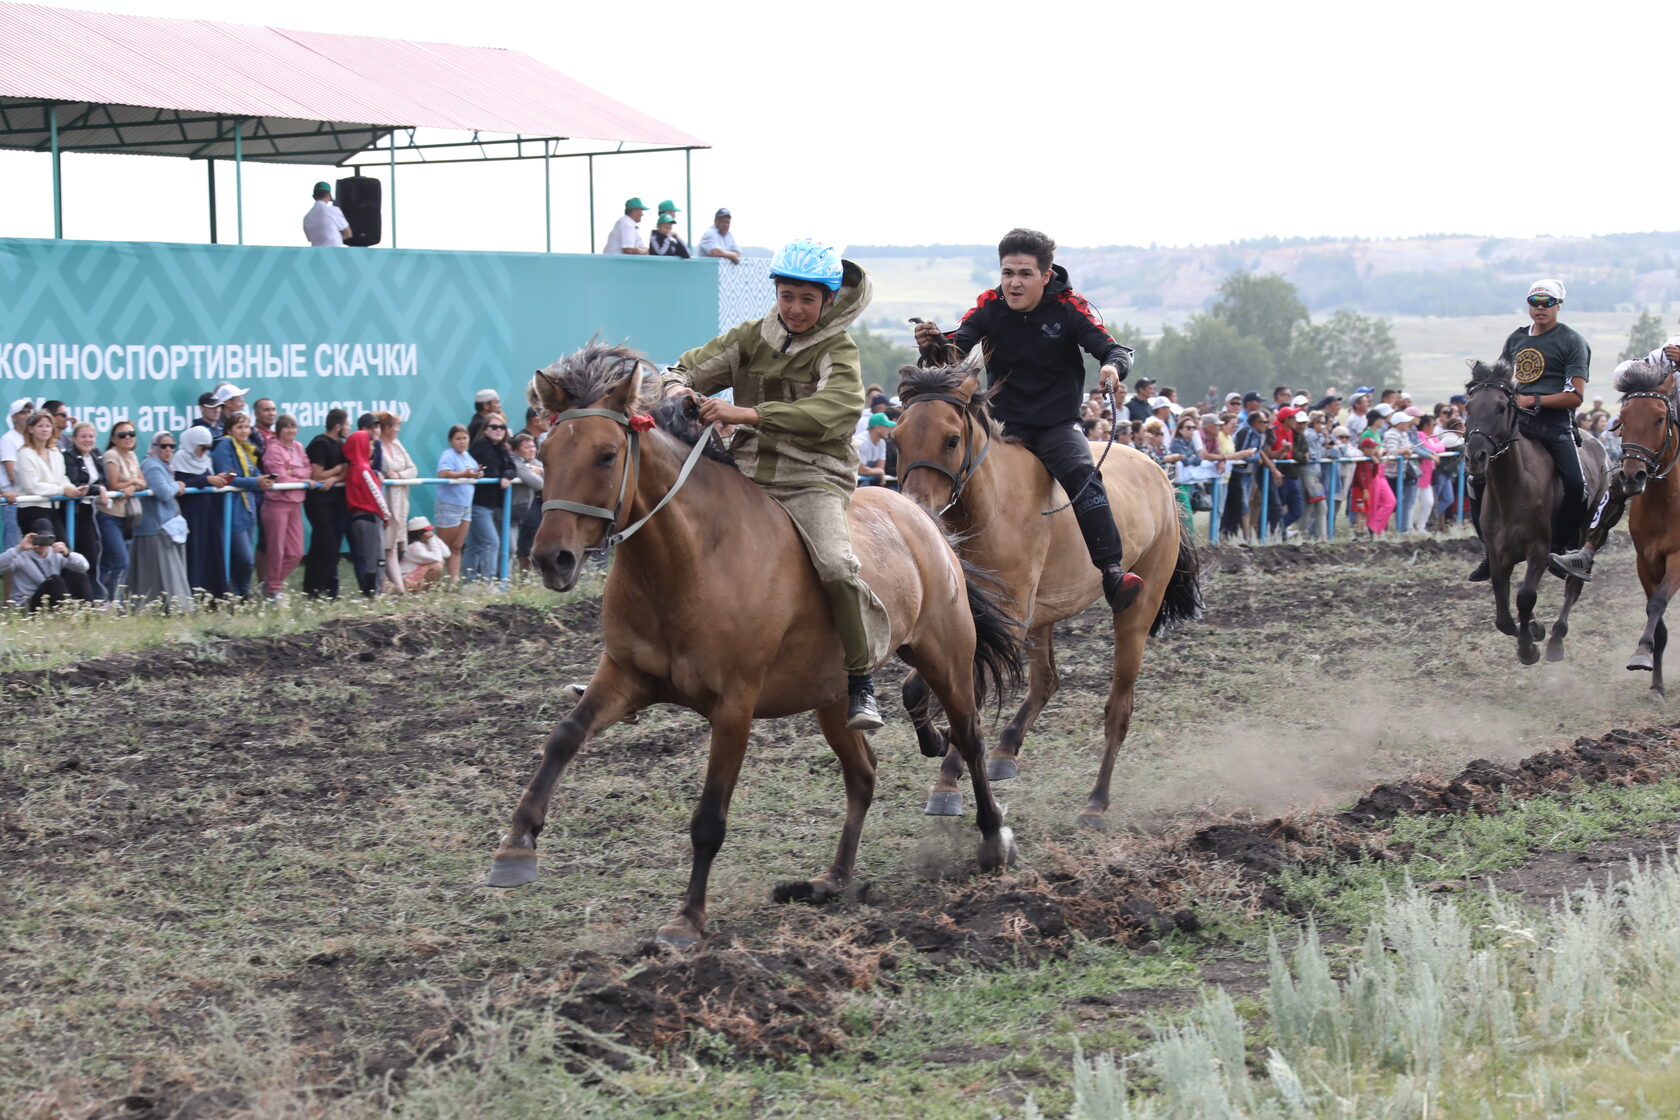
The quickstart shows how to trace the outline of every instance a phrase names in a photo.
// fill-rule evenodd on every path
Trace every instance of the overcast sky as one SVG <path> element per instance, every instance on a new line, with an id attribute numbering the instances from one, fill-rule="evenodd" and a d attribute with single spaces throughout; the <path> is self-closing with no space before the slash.
<path id="1" fill-rule="evenodd" d="M 837 243 L 991 242 L 1014 224 L 1041 227 L 1065 245 L 1201 244 L 1264 236 L 1382 236 L 1456 232 L 1518 236 L 1675 228 L 1673 124 L 1664 62 L 1643 79 L 1640 59 L 1680 40 L 1680 6 L 1618 3 L 1180 4 L 768 3 L 399 3 L 376 0 L 313 6 L 257 0 L 68 0 L 67 7 L 514 48 L 712 144 L 693 158 L 696 235 L 719 204 L 733 208 L 738 238 L 762 246 L 809 234 Z M 542 167 L 427 167 L 399 174 L 399 234 L 402 247 L 543 249 Z M 69 155 L 64 161 L 67 237 L 153 240 L 207 240 L 203 164 L 155 157 Z M 335 171 L 252 165 L 245 174 L 246 242 L 297 245 L 310 183 Z M 597 241 L 627 195 L 682 200 L 683 156 L 653 154 L 596 160 Z M 7 184 L 2 236 L 51 236 L 48 157 L 0 151 L 0 180 Z M 582 161 L 554 164 L 555 249 L 587 251 L 590 236 Z M 224 241 L 233 239 L 231 168 L 222 184 Z"/>

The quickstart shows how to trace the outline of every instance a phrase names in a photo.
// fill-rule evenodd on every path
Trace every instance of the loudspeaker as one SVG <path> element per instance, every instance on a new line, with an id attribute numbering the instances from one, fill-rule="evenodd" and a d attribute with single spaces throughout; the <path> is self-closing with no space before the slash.
<path id="1" fill-rule="evenodd" d="M 352 237 L 345 243 L 350 246 L 365 247 L 379 244 L 382 234 L 381 206 L 382 198 L 382 187 L 379 179 L 369 176 L 356 176 L 336 180 L 335 199 L 350 225 Z"/>

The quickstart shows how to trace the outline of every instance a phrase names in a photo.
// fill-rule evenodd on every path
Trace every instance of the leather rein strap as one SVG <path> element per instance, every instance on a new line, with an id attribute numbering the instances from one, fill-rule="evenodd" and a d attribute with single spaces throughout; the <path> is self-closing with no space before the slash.
<path id="1" fill-rule="evenodd" d="M 1680 427 L 1680 419 L 1677 415 L 1675 402 L 1669 394 L 1645 391 L 1623 394 L 1622 403 L 1639 398 L 1661 400 L 1665 407 L 1665 416 L 1663 442 L 1660 448 L 1654 449 L 1630 442 L 1624 437 L 1622 443 L 1622 456 L 1645 464 L 1650 472 L 1650 481 L 1660 481 L 1666 477 L 1680 460 L 1680 443 L 1676 443 L 1675 436 Z M 1667 467 L 1660 467 L 1661 462 L 1665 457 L 1670 458 Z M 1674 449 L 1673 457 L 1669 457 L 1671 445 Z"/>
<path id="2" fill-rule="evenodd" d="M 632 471 L 639 471 L 640 433 L 631 424 L 629 416 L 615 410 L 587 408 L 570 410 L 556 415 L 551 424 L 551 429 L 566 421 L 588 417 L 609 418 L 626 430 L 629 449 L 625 459 L 615 506 L 611 509 L 563 500 L 545 500 L 541 507 L 542 511 L 558 510 L 607 520 L 607 529 L 601 543 L 588 551 L 607 552 L 632 536 L 668 503 L 684 485 L 716 430 L 716 424 L 709 424 L 694 445 L 682 466 L 674 484 L 647 514 L 621 531 L 616 530 L 623 508 Z"/>
<path id="3" fill-rule="evenodd" d="M 900 483 L 915 469 L 928 468 L 946 476 L 952 482 L 952 493 L 949 501 L 936 514 L 941 516 L 957 504 L 964 489 L 986 458 L 990 449 L 990 440 L 982 444 L 977 454 L 974 449 L 976 421 L 969 409 L 970 402 L 954 395 L 942 393 L 917 394 L 903 405 L 904 412 L 918 404 L 930 401 L 941 401 L 955 405 L 965 421 L 965 443 L 963 459 L 955 473 L 934 460 L 916 460 L 900 470 Z"/>

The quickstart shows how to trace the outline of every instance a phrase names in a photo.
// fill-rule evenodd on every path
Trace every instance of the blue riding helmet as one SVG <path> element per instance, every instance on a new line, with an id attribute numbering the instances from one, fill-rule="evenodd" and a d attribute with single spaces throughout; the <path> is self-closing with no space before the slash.
<path id="1" fill-rule="evenodd" d="M 779 278 L 821 284 L 833 292 L 840 288 L 842 276 L 842 262 L 837 250 L 811 238 L 803 238 L 787 243 L 773 258 L 769 271 L 772 279 Z"/>

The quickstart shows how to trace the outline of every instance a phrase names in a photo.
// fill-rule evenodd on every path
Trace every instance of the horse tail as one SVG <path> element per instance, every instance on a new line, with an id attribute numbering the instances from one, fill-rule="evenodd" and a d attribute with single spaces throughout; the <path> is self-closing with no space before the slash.
<path id="1" fill-rule="evenodd" d="M 1150 636 L 1163 635 L 1201 617 L 1204 605 L 1200 586 L 1201 558 L 1195 546 L 1194 531 L 1181 520 L 1179 524 L 1179 544 L 1177 561 L 1159 609 L 1150 629 Z"/>
<path id="2" fill-rule="evenodd" d="M 1022 626 L 1005 608 L 1009 600 L 997 586 L 990 573 L 959 556 L 971 615 L 975 626 L 976 642 L 973 665 L 976 708 L 982 706 L 990 689 L 995 689 L 1000 702 L 1006 689 L 1019 687 L 1023 680 L 1025 648 Z"/>

